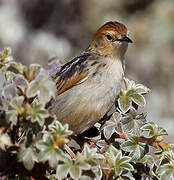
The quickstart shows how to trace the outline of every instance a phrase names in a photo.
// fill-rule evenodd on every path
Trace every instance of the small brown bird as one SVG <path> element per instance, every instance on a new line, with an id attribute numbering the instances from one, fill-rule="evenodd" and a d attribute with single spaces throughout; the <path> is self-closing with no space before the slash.
<path id="1" fill-rule="evenodd" d="M 124 74 L 124 70 L 123 59 L 126 51 L 128 47 L 128 43 L 132 43 L 132 40 L 128 36 L 128 31 L 126 27 L 122 24 L 115 21 L 106 23 L 100 28 L 96 32 L 90 45 L 81 55 L 76 57 L 64 65 L 57 74 L 55 80 L 57 88 L 57 93 L 58 95 L 52 105 L 51 110 L 56 115 L 58 120 L 63 124 L 67 123 L 72 131 L 76 134 L 81 133 L 86 130 L 92 126 L 99 120 L 109 111 L 113 104 L 120 90 L 121 84 Z"/>

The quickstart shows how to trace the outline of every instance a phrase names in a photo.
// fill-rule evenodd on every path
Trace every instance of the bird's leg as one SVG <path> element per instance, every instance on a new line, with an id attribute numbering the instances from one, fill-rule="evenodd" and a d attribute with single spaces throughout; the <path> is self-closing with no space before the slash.
<path id="1" fill-rule="evenodd" d="M 68 154 L 74 159 L 75 159 L 76 155 L 74 153 L 66 143 L 64 146 L 64 147 Z"/>

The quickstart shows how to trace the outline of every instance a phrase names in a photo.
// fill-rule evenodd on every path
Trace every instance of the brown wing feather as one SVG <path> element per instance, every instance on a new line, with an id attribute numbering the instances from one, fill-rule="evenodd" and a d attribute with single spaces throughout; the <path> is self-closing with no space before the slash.
<path id="1" fill-rule="evenodd" d="M 58 81 L 57 86 L 57 94 L 59 95 L 72 87 L 76 85 L 85 81 L 88 77 L 88 73 L 87 72 L 80 75 L 78 73 L 74 74 L 71 78 L 67 79 L 68 80 L 59 81 L 59 77 L 57 80 Z"/>
<path id="2" fill-rule="evenodd" d="M 87 59 L 89 59 L 91 55 L 89 53 L 85 53 L 75 58 L 71 61 L 65 64 L 57 74 L 55 80 L 57 87 L 57 94 L 59 95 L 64 92 L 76 85 L 83 82 L 88 78 L 89 72 L 87 67 L 87 63 L 88 63 Z"/>

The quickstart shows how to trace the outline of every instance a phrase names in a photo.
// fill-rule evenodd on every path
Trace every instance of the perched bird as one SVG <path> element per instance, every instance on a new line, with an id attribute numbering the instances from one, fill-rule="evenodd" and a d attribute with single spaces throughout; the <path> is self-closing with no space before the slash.
<path id="1" fill-rule="evenodd" d="M 51 111 L 56 115 L 58 120 L 63 124 L 67 123 L 72 131 L 76 134 L 81 133 L 91 127 L 107 113 L 113 105 L 117 95 L 118 95 L 120 90 L 121 84 L 124 74 L 124 70 L 123 59 L 126 51 L 128 47 L 128 43 L 132 43 L 132 40 L 128 36 L 128 31 L 126 27 L 122 24 L 118 22 L 114 21 L 108 22 L 98 29 L 93 38 L 91 43 L 87 49 L 80 55 L 76 57 L 64 65 L 62 67 L 59 72 L 56 73 L 55 81 L 57 88 L 57 96 L 53 103 L 51 107 Z"/>

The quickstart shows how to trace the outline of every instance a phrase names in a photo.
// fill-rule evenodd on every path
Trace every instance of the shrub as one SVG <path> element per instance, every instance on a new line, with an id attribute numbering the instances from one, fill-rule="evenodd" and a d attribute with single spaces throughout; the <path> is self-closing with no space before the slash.
<path id="1" fill-rule="evenodd" d="M 15 62 L 11 56 L 11 50 L 7 47 L 0 55 L 0 151 L 0 177 L 6 179 L 77 179 L 84 180 L 97 179 L 95 180 L 103 179 L 107 180 L 114 179 L 142 179 L 142 178 L 167 180 L 168 179 L 174 179 L 174 161 L 173 144 L 163 142 L 163 136 L 168 134 L 165 130 L 153 122 L 146 122 L 146 113 L 141 113 L 141 109 L 146 106 L 145 96 L 151 91 L 142 84 L 138 84 L 126 78 L 124 80 L 124 86 L 121 90 L 115 106 L 115 110 L 110 115 L 106 116 L 95 125 L 90 133 L 88 132 L 81 135 L 71 136 L 72 132 L 68 129 L 68 125 L 63 125 L 57 121 L 55 116 L 51 115 L 48 110 L 51 99 L 55 97 L 56 91 L 54 83 L 51 79 L 48 71 L 39 65 L 35 65 L 25 66 L 20 63 Z"/>

